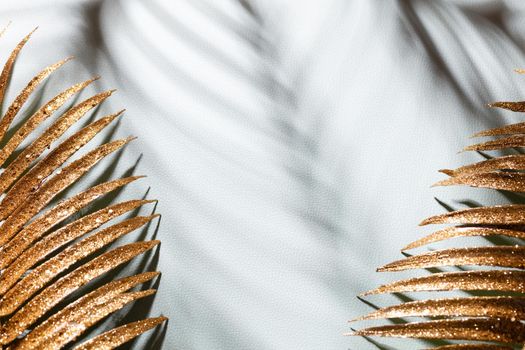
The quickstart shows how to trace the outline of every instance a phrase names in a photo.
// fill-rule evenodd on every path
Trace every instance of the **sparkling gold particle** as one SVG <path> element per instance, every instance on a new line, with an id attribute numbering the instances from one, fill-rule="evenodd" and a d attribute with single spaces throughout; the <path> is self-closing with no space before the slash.
<path id="1" fill-rule="evenodd" d="M 74 134 L 58 146 L 14 184 L 12 188 L 7 193 L 2 202 L 1 216 L 7 216 L 23 202 L 39 184 L 61 165 L 81 147 L 87 143 L 123 112 L 118 113 L 104 117 L 92 123 Z"/>
<path id="2" fill-rule="evenodd" d="M 514 102 L 496 102 L 489 104 L 489 107 L 506 109 L 515 112 L 525 112 L 525 102 L 521 101 L 516 102 L 512 101 Z"/>
<path id="3" fill-rule="evenodd" d="M 515 135 L 507 137 L 476 144 L 468 146 L 469 147 L 464 148 L 464 151 L 480 151 L 499 150 L 507 148 L 524 147 L 525 145 L 525 135 Z"/>
<path id="4" fill-rule="evenodd" d="M 507 229 L 490 227 L 449 227 L 435 232 L 409 244 L 401 250 L 404 251 L 437 242 L 453 238 L 461 237 L 480 236 L 493 236 L 497 235 L 522 239 L 525 239 L 525 231 Z"/>
<path id="5" fill-rule="evenodd" d="M 132 288 L 137 285 L 149 281 L 160 274 L 157 272 L 146 272 L 141 274 L 110 282 L 89 293 L 70 304 L 45 320 L 25 337 L 18 345 L 21 349 L 28 348 L 35 348 L 49 337 L 49 335 L 54 333 L 68 325 L 73 320 L 85 316 L 93 308 L 104 303 L 118 295 Z"/>
<path id="6" fill-rule="evenodd" d="M 76 181 L 102 159 L 130 142 L 134 138 L 128 138 L 110 142 L 102 145 L 73 162 L 63 169 L 61 174 L 55 176 L 46 182 L 35 192 L 30 196 L 8 217 L 0 228 L 0 245 L 4 244 L 11 238 L 37 213 L 53 198 L 61 191 Z"/>
<path id="7" fill-rule="evenodd" d="M 37 320 L 67 296 L 93 279 L 141 254 L 159 244 L 161 242 L 155 241 L 140 242 L 128 244 L 101 255 L 86 263 L 72 272 L 61 278 L 32 299 L 20 309 L 3 324 L 0 333 L 0 344 L 4 345 L 11 342 L 22 333 Z"/>
<path id="8" fill-rule="evenodd" d="M 408 337 L 430 339 L 470 340 L 485 341 L 496 341 L 504 343 L 521 343 L 525 342 L 525 325 L 518 321 L 514 321 L 503 319 L 463 319 L 461 320 L 443 320 L 374 327 L 356 331 L 353 335 L 364 336 L 399 337 Z"/>
<path id="9" fill-rule="evenodd" d="M 499 206 L 491 206 L 467 209 L 455 211 L 448 213 L 430 217 L 421 222 L 420 225 L 453 223 L 454 224 L 499 225 L 519 225 L 525 223 L 525 205 L 503 205 Z"/>
<path id="10" fill-rule="evenodd" d="M 98 78 L 93 78 L 78 84 L 74 85 L 53 98 L 43 106 L 28 119 L 9 140 L 5 146 L 0 151 L 0 165 L 2 165 L 28 135 L 39 125 L 50 116 L 68 100 L 72 96 L 82 90 Z"/>
<path id="11" fill-rule="evenodd" d="M 518 192 L 525 192 L 525 173 L 490 172 L 480 173 L 456 176 L 440 181 L 433 185 L 434 186 L 468 185 L 469 186 L 511 191 Z"/>
<path id="12" fill-rule="evenodd" d="M 0 140 L 4 137 L 6 132 L 17 114 L 29 97 L 43 80 L 46 78 L 57 69 L 73 58 L 69 57 L 47 67 L 35 76 L 20 93 L 15 99 L 6 112 L 0 121 Z"/>
<path id="13" fill-rule="evenodd" d="M 17 284 L 5 294 L 0 300 L 0 315 L 8 315 L 18 308 L 21 304 L 28 300 L 31 296 L 55 278 L 59 274 L 66 271 L 70 266 L 123 236 L 139 228 L 154 218 L 155 216 L 148 217 L 135 217 L 109 227 L 67 248 L 55 256 L 47 260 L 33 269 L 31 272 L 18 282 L 15 278 L 18 278 L 23 269 L 19 268 L 18 271 L 11 269 L 6 270 L 6 284 Z M 53 244 L 59 246 L 79 237 L 92 228 L 77 230 L 70 230 L 69 235 L 55 235 L 51 240 L 44 253 L 48 253 L 53 251 Z M 27 266 L 29 263 L 21 262 Z M 42 256 L 37 256 L 35 260 Z M 18 267 L 16 264 L 14 268 Z"/>
<path id="14" fill-rule="evenodd" d="M 408 302 L 393 306 L 382 308 L 365 316 L 360 317 L 352 321 L 368 320 L 384 318 L 423 317 L 435 317 L 439 316 L 458 317 L 486 317 L 503 318 L 519 320 L 525 320 L 525 298 L 511 297 L 503 296 L 501 297 L 480 297 L 458 298 L 448 298 L 427 300 Z"/>
<path id="15" fill-rule="evenodd" d="M 525 271 L 513 270 L 493 270 L 491 271 L 477 271 L 455 272 L 436 273 L 428 276 L 406 279 L 393 282 L 362 294 L 363 296 L 375 294 L 428 291 L 477 290 L 525 293 Z"/>
<path id="16" fill-rule="evenodd" d="M 157 318 L 152 318 L 135 322 L 125 325 L 104 333 L 74 348 L 74 350 L 111 350 L 129 341 L 139 335 L 159 325 L 168 319 L 164 317 L 159 317 Z"/>
<path id="17" fill-rule="evenodd" d="M 483 161 L 458 168 L 454 170 L 446 169 L 439 170 L 443 173 L 452 176 L 457 176 L 468 175 L 478 173 L 484 173 L 492 171 L 501 170 L 525 170 L 525 155 L 512 155 L 508 156 L 499 157 Z"/>
<path id="18" fill-rule="evenodd" d="M 27 168 L 33 161 L 39 157 L 42 152 L 50 146 L 52 142 L 59 138 L 63 133 L 90 110 L 98 105 L 111 95 L 113 91 L 106 91 L 89 98 L 70 109 L 59 118 L 45 131 L 34 141 L 20 153 L 16 159 L 0 174 L 0 192 L 4 192 Z M 0 216 L 0 219 L 5 219 L 5 216 Z"/>
<path id="19" fill-rule="evenodd" d="M 4 269 L 12 262 L 28 247 L 37 240 L 48 230 L 55 225 L 61 222 L 93 201 L 102 196 L 143 177 L 144 176 L 133 176 L 99 184 L 61 202 L 37 218 L 22 230 L 8 243 L 4 246 L 4 250 L 0 256 L 0 269 Z M 92 217 L 101 215 L 105 212 L 104 208 L 79 220 L 88 220 Z M 120 203 L 107 208 L 108 213 L 112 214 L 115 207 L 128 206 L 126 203 Z M 0 291 L 3 287 L 2 282 L 0 284 Z M 132 201 L 130 207 L 135 208 Z M 108 220 L 114 217 L 110 216 Z"/>
<path id="20" fill-rule="evenodd" d="M 420 268 L 428 268 L 446 266 L 461 266 L 470 265 L 493 266 L 525 269 L 525 246 L 489 246 L 487 247 L 459 248 L 439 250 L 412 256 L 388 264 L 378 269 L 378 272 L 391 271 L 397 271 Z"/>

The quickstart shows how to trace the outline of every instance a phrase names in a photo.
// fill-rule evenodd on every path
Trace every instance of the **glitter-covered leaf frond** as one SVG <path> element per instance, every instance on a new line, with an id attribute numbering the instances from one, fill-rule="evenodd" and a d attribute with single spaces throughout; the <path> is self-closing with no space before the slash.
<path id="1" fill-rule="evenodd" d="M 84 152 L 79 151 L 121 115 L 122 111 L 95 120 L 82 127 L 76 127 L 81 119 L 107 99 L 113 91 L 100 92 L 66 109 L 65 104 L 74 98 L 99 77 L 81 82 L 64 90 L 44 104 L 31 115 L 20 117 L 23 106 L 46 78 L 71 59 L 67 58 L 45 68 L 32 79 L 7 108 L 0 120 L 0 165 L 2 169 L 0 178 L 0 349 L 18 350 L 27 349 L 58 349 L 75 346 L 79 349 L 113 349 L 164 322 L 164 317 L 145 319 L 112 329 L 81 343 L 77 340 L 95 324 L 133 302 L 152 295 L 154 289 L 140 289 L 140 285 L 150 282 L 158 276 L 159 272 L 147 272 L 97 285 L 91 282 L 157 246 L 159 241 L 140 241 L 115 247 L 109 246 L 125 235 L 145 226 L 159 215 L 129 217 L 141 207 L 156 201 L 139 199 L 107 204 L 91 213 L 86 211 L 88 206 L 96 205 L 98 199 L 143 177 L 131 176 L 96 184 L 58 202 L 59 196 L 87 173 L 99 162 L 132 141 L 132 137 L 108 142 Z M 31 32 L 13 50 L 0 74 L 0 103 L 3 102 L 16 58 L 30 37 Z M 128 218 L 116 223 L 108 223 L 126 214 Z M 67 131 L 75 128 L 79 130 L 64 138 Z M 24 120 L 13 127 L 13 121 L 18 118 Z M 50 117 L 48 128 L 43 124 Z M 77 152 L 81 154 L 69 161 Z"/>
<path id="2" fill-rule="evenodd" d="M 444 249 L 412 255 L 379 268 L 379 272 L 425 269 L 433 273 L 425 276 L 395 281 L 364 293 L 363 296 L 387 293 L 462 291 L 472 295 L 463 297 L 446 297 L 418 300 L 381 308 L 352 322 L 365 320 L 419 318 L 424 320 L 405 323 L 398 322 L 388 325 L 365 328 L 350 334 L 360 336 L 370 336 L 416 338 L 439 341 L 454 341 L 458 344 L 443 345 L 435 342 L 435 349 L 455 349 L 488 350 L 521 348 L 525 343 L 525 246 L 519 243 L 525 239 L 525 205 L 521 204 L 480 207 L 454 211 L 425 219 L 420 225 L 441 224 L 451 224 L 455 225 L 436 231 L 404 247 L 402 252 L 435 243 L 460 237 L 486 237 L 490 239 L 498 237 L 505 242 L 497 245 Z M 516 192 L 525 192 L 525 154 L 516 154 L 497 157 L 455 169 L 439 170 L 450 177 L 434 185 L 438 186 L 463 185 Z M 466 151 L 489 151 L 525 147 L 525 123 L 519 123 L 477 133 L 474 137 L 496 137 L 497 139 L 480 143 L 467 147 Z M 490 106 L 518 112 L 525 112 L 525 102 L 497 102 Z M 441 272 L 441 267 L 455 267 L 459 271 Z"/>

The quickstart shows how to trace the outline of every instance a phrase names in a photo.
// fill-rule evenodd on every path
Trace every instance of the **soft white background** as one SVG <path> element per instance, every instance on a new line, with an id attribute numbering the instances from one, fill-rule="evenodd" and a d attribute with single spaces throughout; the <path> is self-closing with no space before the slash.
<path id="1" fill-rule="evenodd" d="M 477 154 L 457 154 L 474 131 L 522 119 L 514 114 L 486 109 L 485 104 L 494 100 L 521 99 L 525 92 L 525 79 L 511 70 L 525 66 L 525 9 L 522 1 L 311 0 L 307 1 L 115 0 L 97 1 L 5 0 L 0 3 L 0 25 L 14 21 L 0 42 L 0 57 L 5 58 L 18 40 L 35 26 L 40 26 L 18 61 L 8 99 L 43 67 L 71 54 L 77 56 L 46 86 L 45 97 L 96 73 L 103 76 L 96 89 L 117 88 L 118 92 L 101 109 L 106 113 L 128 108 L 115 136 L 140 136 L 118 160 L 113 177 L 119 176 L 143 154 L 134 173 L 150 175 L 127 190 L 127 197 L 142 197 L 150 185 L 149 197 L 161 200 L 156 210 L 163 214 L 157 237 L 163 241 L 156 267 L 164 273 L 150 314 L 170 316 L 164 349 L 378 349 L 364 339 L 342 336 L 351 328 L 345 321 L 371 310 L 354 295 L 404 275 L 375 274 L 375 267 L 401 257 L 399 248 L 433 229 L 416 227 L 424 217 L 444 211 L 433 196 L 459 209 L 464 198 L 486 204 L 503 200 L 491 192 L 464 188 L 429 189 L 441 177 L 436 170 L 480 159 Z M 379 340 L 398 349 L 422 347 L 425 343 Z M 369 298 L 379 306 L 397 302 L 395 298 Z M 105 169 L 106 161 L 90 177 Z"/>

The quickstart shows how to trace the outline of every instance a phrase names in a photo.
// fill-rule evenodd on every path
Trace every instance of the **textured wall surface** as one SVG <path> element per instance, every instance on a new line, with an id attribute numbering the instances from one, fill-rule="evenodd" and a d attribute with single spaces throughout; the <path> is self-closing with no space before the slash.
<path id="1" fill-rule="evenodd" d="M 486 204 L 502 201 L 495 192 L 462 188 L 430 189 L 430 185 L 442 177 L 436 171 L 478 159 L 477 154 L 457 154 L 469 141 L 466 136 L 485 128 L 520 119 L 518 115 L 486 109 L 485 104 L 495 100 L 520 100 L 525 94 L 525 79 L 511 70 L 525 67 L 525 7 L 522 1 L 433 1 L 385 0 L 275 1 L 147 0 L 68 1 L 21 0 L 0 2 L 0 24 L 14 21 L 0 42 L 0 57 L 4 60 L 15 43 L 36 25 L 41 26 L 17 62 L 8 100 L 41 68 L 70 54 L 78 57 L 46 85 L 45 96 L 96 73 L 103 76 L 97 88 L 118 88 L 117 94 L 104 104 L 103 113 L 127 107 L 126 115 L 115 131 L 115 136 L 136 135 L 139 139 L 111 162 L 112 174 L 103 173 L 102 164 L 84 182 L 102 176 L 118 177 L 127 171 L 149 175 L 145 181 L 129 188 L 125 196 L 142 197 L 150 185 L 147 197 L 161 200 L 156 210 L 163 214 L 157 237 L 163 241 L 160 253 L 130 265 L 128 270 L 145 266 L 163 271 L 159 292 L 150 308 L 131 309 L 135 313 L 165 314 L 171 318 L 164 342 L 164 349 L 377 349 L 366 340 L 341 336 L 350 329 L 346 321 L 369 310 L 354 295 L 403 275 L 375 274 L 375 267 L 400 257 L 399 248 L 432 229 L 416 227 L 424 217 L 444 211 L 433 196 L 457 209 L 466 206 L 465 200 Z M 392 341 L 392 348 L 422 347 L 425 343 Z M 372 302 L 386 306 L 388 300 L 375 297 Z M 133 348 L 145 348 L 140 340 Z"/>

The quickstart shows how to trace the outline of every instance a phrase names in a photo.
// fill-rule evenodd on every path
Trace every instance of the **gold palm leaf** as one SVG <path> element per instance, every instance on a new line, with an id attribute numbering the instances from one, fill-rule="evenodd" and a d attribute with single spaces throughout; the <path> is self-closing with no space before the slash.
<path id="1" fill-rule="evenodd" d="M 77 349 L 113 349 L 164 322 L 164 317 L 151 318 L 135 322 L 110 330 L 80 344 L 75 344 L 78 338 L 98 322 L 136 300 L 153 295 L 155 289 L 135 290 L 133 289 L 158 277 L 159 272 L 146 272 L 107 283 L 89 292 L 82 290 L 76 300 L 71 301 L 80 289 L 99 277 L 158 245 L 159 241 L 139 241 L 108 250 L 106 248 L 121 237 L 146 225 L 158 215 L 132 217 L 94 232 L 103 225 L 116 218 L 155 201 L 142 199 L 130 200 L 110 205 L 80 217 L 80 212 L 99 198 L 143 177 L 132 176 L 97 184 L 53 205 L 58 195 L 78 180 L 100 161 L 132 141 L 132 137 L 104 143 L 67 164 L 67 160 L 121 115 L 122 111 L 104 117 L 92 122 L 64 140 L 59 139 L 83 117 L 111 95 L 113 91 L 106 91 L 90 97 L 68 109 L 52 120 L 50 126 L 19 151 L 19 146 L 68 101 L 98 78 L 78 83 L 60 93 L 43 105 L 12 132 L 11 124 L 31 95 L 46 78 L 71 59 L 67 58 L 45 68 L 33 78 L 14 100 L 0 120 L 0 166 L 4 169 L 0 174 L 0 293 L 0 349 L 18 350 L 27 349 L 58 349 L 75 345 Z M 3 100 L 16 58 L 30 37 L 31 32 L 13 50 L 0 74 L 0 104 Z"/>
<path id="2" fill-rule="evenodd" d="M 434 273 L 429 275 L 396 281 L 364 293 L 363 296 L 386 293 L 458 291 L 471 292 L 480 291 L 491 296 L 476 296 L 441 298 L 413 301 L 382 308 L 352 321 L 357 321 L 411 317 L 428 318 L 422 321 L 378 326 L 355 331 L 350 335 L 413 338 L 433 340 L 452 340 L 461 343 L 439 346 L 433 349 L 461 349 L 482 350 L 513 349 L 525 345 L 525 246 L 509 240 L 509 245 L 501 245 L 445 249 L 410 256 L 383 266 L 378 271 L 398 271 L 416 269 L 428 269 Z M 433 243 L 460 237 L 503 237 L 518 240 L 525 240 L 525 204 L 504 205 L 480 207 L 454 211 L 425 219 L 420 225 L 439 224 L 452 224 L 456 225 L 439 230 L 407 245 L 402 251 L 418 248 Z M 440 171 L 450 177 L 437 183 L 437 186 L 464 185 L 517 192 L 525 192 L 525 155 L 517 154 L 493 158 L 453 170 L 447 169 Z M 465 149 L 471 151 L 498 150 L 525 146 L 525 123 L 519 123 L 476 133 L 475 137 L 495 136 L 500 138 L 470 146 Z M 525 112 L 525 102 L 497 102 L 490 106 L 518 112 Z M 459 267 L 459 272 L 436 272 L 432 270 L 445 266 Z M 477 270 L 466 270 L 464 266 L 481 266 Z M 465 341 L 478 341 L 475 343 L 462 343 Z"/>

